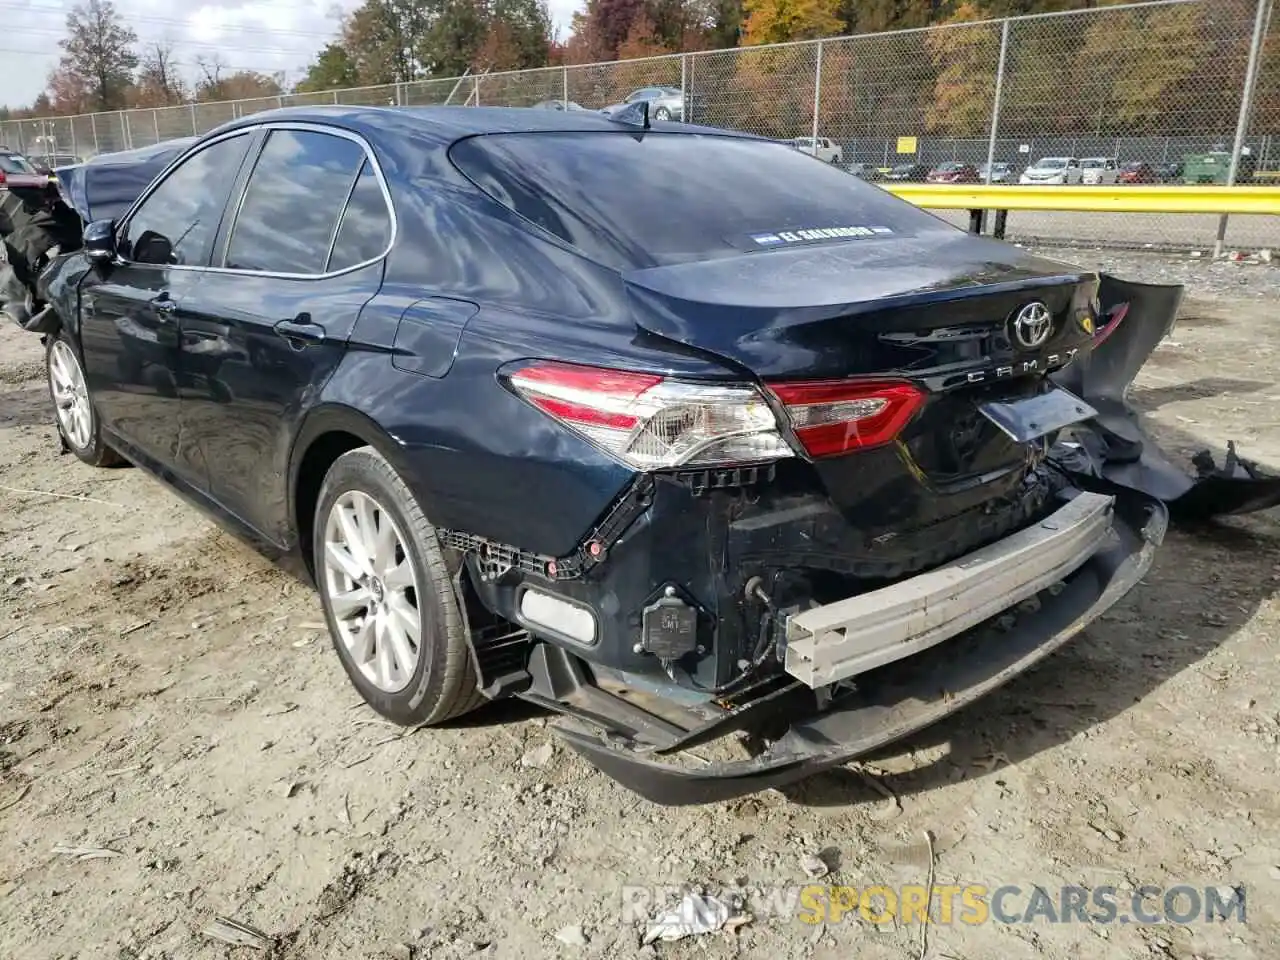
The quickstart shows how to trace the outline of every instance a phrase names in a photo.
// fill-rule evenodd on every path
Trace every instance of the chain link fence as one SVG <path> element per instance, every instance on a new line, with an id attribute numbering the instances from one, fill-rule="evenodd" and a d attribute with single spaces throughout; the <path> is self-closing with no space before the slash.
<path id="1" fill-rule="evenodd" d="M 738 48 L 598 64 L 483 74 L 356 89 L 0 123 L 0 142 L 35 156 L 59 153 L 91 156 L 205 133 L 233 119 L 284 106 L 325 104 L 533 106 L 556 100 L 595 110 L 648 87 L 657 116 L 784 139 L 821 138 L 822 156 L 874 180 L 891 175 L 922 180 L 929 169 L 952 163 L 959 179 L 1018 183 L 1043 173 L 1069 182 L 1196 183 L 1280 183 L 1280 28 L 1271 24 L 1271 0 L 1162 0 L 1155 2 L 787 44 Z M 1196 247 L 1223 237 L 1228 244 L 1251 248 L 1280 246 L 1280 218 L 1234 216 L 1223 236 L 1217 216 L 1014 213 L 1008 223 L 1012 239 Z"/>

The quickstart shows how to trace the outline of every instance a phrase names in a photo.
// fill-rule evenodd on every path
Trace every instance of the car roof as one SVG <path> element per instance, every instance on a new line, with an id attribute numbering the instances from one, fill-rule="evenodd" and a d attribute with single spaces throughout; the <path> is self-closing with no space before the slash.
<path id="1" fill-rule="evenodd" d="M 214 134 L 259 124 L 282 121 L 333 125 L 375 140 L 387 134 L 398 134 L 449 144 L 469 136 L 500 133 L 616 132 L 630 128 L 595 111 L 567 111 L 533 110 L 526 107 L 473 107 L 451 106 L 419 107 L 378 107 L 336 105 L 328 106 L 289 107 L 252 114 L 219 127 Z M 705 133 L 756 139 L 752 134 L 732 132 L 680 123 L 662 127 L 664 133 Z"/>

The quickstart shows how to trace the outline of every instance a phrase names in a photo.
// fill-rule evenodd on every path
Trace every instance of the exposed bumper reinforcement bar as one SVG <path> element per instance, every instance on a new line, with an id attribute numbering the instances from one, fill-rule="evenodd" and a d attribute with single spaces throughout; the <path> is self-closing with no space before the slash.
<path id="1" fill-rule="evenodd" d="M 1052 653 L 1124 596 L 1147 571 L 1167 528 L 1168 514 L 1163 502 L 1125 489 L 1116 491 L 1110 530 L 1115 534 L 1063 580 L 1063 590 L 1039 594 L 1039 610 L 1019 613 L 1008 630 L 986 623 L 902 660 L 896 660 L 859 677 L 856 690 L 839 698 L 826 712 L 793 721 L 786 733 L 755 759 L 715 764 L 698 769 L 657 762 L 572 721 L 558 729 L 567 742 L 604 772 L 654 802 L 676 805 L 715 802 L 794 782 L 863 755 L 933 723 L 987 694 Z"/>
<path id="2" fill-rule="evenodd" d="M 789 618 L 786 629 L 786 671 L 813 689 L 846 679 L 925 650 L 979 624 L 1056 583 L 1082 565 L 1111 534 L 1113 497 L 1097 493 L 1081 493 L 1041 522 L 933 570 L 884 588 L 805 611 Z"/>

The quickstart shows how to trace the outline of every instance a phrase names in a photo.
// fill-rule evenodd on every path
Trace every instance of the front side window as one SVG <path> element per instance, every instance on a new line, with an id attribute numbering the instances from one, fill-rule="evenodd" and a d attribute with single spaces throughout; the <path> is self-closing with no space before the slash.
<path id="1" fill-rule="evenodd" d="M 129 219 L 122 232 L 119 243 L 121 257 L 139 263 L 161 265 L 206 266 L 228 193 L 248 149 L 253 135 L 246 133 L 213 143 L 187 158 L 159 184 Z"/>
<path id="2" fill-rule="evenodd" d="M 313 275 L 324 273 L 342 210 L 365 157 L 362 145 L 344 137 L 315 131 L 280 129 L 272 130 L 252 172 L 228 244 L 225 267 L 261 272 Z"/>

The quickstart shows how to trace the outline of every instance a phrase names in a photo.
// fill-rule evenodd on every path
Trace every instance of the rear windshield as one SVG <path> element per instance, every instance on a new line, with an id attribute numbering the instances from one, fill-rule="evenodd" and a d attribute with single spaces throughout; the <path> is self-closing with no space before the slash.
<path id="1" fill-rule="evenodd" d="M 449 153 L 459 169 L 496 200 L 579 249 L 591 259 L 622 270 L 721 258 L 764 249 L 813 243 L 866 242 L 875 236 L 912 233 L 940 227 L 937 219 L 834 166 L 814 164 L 809 156 L 773 142 L 721 136 L 624 132 L 499 134 L 469 138 L 456 143 Z"/>

